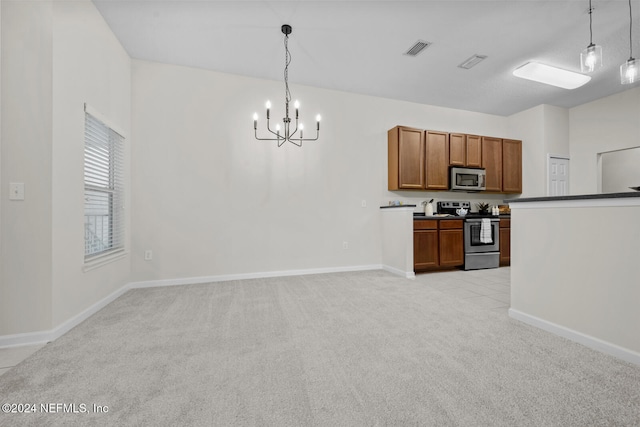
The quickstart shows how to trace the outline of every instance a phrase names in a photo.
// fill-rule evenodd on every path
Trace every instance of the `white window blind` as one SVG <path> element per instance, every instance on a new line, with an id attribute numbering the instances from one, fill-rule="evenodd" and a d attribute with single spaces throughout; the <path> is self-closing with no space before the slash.
<path id="1" fill-rule="evenodd" d="M 85 261 L 92 261 L 124 249 L 124 221 L 123 150 L 124 138 L 95 117 L 89 113 L 85 112 L 84 184 L 84 195 Z"/>

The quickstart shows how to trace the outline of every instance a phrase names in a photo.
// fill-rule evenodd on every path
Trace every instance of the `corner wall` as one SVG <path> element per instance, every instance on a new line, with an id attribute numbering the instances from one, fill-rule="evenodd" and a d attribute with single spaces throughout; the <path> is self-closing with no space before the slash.
<path id="1" fill-rule="evenodd" d="M 84 102 L 88 103 L 130 133 L 130 59 L 90 0 L 69 1 L 34 1 L 0 1 L 2 23 L 1 108 L 2 123 L 0 213 L 2 235 L 0 241 L 0 335 L 15 337 L 9 342 L 20 342 L 22 334 L 37 333 L 39 339 L 127 284 L 130 272 L 129 257 L 83 274 L 84 252 L 84 197 L 83 174 L 84 150 Z M 9 201 L 9 182 L 25 183 L 25 201 Z"/>
<path id="2" fill-rule="evenodd" d="M 125 257 L 96 269 L 84 272 L 84 103 L 88 104 L 120 131 L 125 132 L 125 224 L 130 224 L 130 175 L 129 170 L 130 148 L 133 143 L 130 130 L 131 102 L 131 60 L 92 2 L 88 0 L 56 1 L 53 6 L 53 106 L 52 195 L 53 199 L 52 220 L 52 272 L 52 322 L 55 327 L 127 284 L 130 272 L 130 256 Z M 125 248 L 130 249 L 130 232 L 125 233 Z"/>
<path id="3" fill-rule="evenodd" d="M 572 194 L 590 194 L 598 192 L 598 153 L 640 146 L 640 86 L 632 89 L 570 109 L 570 148 L 571 154 L 570 185 Z"/>

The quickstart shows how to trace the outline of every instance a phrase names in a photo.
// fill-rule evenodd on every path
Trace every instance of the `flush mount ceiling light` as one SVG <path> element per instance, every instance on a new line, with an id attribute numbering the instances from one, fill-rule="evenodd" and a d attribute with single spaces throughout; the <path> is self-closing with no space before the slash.
<path id="1" fill-rule="evenodd" d="M 294 105 L 295 111 L 295 127 L 292 132 L 290 128 L 291 122 L 289 115 L 289 104 L 291 100 L 291 96 L 288 83 L 288 67 L 291 61 L 291 56 L 288 47 L 288 40 L 289 36 L 292 32 L 292 26 L 284 24 L 281 28 L 282 33 L 284 34 L 285 60 L 284 78 L 285 84 L 285 116 L 283 119 L 283 127 L 284 135 L 280 134 L 280 125 L 276 124 L 275 131 L 270 128 L 270 113 L 271 103 L 267 100 L 266 107 L 266 116 L 267 130 L 276 137 L 268 138 L 260 138 L 257 134 L 258 116 L 255 112 L 253 117 L 255 138 L 258 140 L 273 141 L 277 141 L 278 147 L 282 146 L 285 142 L 289 142 L 301 148 L 303 141 L 313 141 L 318 140 L 321 116 L 316 115 L 316 134 L 315 138 L 303 138 L 303 124 L 298 122 L 299 118 L 299 102 L 295 101 Z"/>
<path id="2" fill-rule="evenodd" d="M 632 15 L 631 0 L 629 0 L 629 16 L 630 20 L 629 31 L 629 43 L 630 57 L 625 63 L 620 66 L 620 72 L 621 84 L 631 84 L 639 80 L 639 75 L 640 61 L 636 60 L 633 56 L 632 51 Z"/>
<path id="3" fill-rule="evenodd" d="M 567 89 L 575 89 L 586 84 L 592 77 L 569 71 L 536 62 L 528 62 L 513 71 L 513 75 L 517 77 L 534 81 Z"/>
<path id="4" fill-rule="evenodd" d="M 462 63 L 458 65 L 459 68 L 468 69 L 470 69 L 488 57 L 485 55 L 479 55 L 475 54 L 466 60 Z"/>
<path id="5" fill-rule="evenodd" d="M 588 73 L 602 67 L 602 50 L 601 46 L 593 44 L 592 39 L 592 15 L 593 9 L 591 4 L 591 0 L 589 0 L 589 22 L 590 40 L 590 44 L 582 51 L 580 55 L 581 71 L 584 73 Z"/>

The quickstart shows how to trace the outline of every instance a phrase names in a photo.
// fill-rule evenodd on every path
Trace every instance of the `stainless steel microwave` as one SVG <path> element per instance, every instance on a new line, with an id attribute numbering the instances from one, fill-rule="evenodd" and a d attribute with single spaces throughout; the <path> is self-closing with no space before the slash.
<path id="1" fill-rule="evenodd" d="M 450 190 L 457 191 L 482 191 L 486 189 L 486 172 L 484 168 L 472 168 L 450 167 Z"/>

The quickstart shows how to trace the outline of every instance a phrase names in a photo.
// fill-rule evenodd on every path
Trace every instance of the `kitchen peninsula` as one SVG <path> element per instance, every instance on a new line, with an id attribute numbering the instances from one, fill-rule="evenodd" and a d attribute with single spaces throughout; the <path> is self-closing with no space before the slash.
<path id="1" fill-rule="evenodd" d="M 511 210 L 511 306 L 509 313 L 511 317 L 562 336 L 636 364 L 640 364 L 640 256 L 640 192 L 514 199 L 508 201 Z"/>

